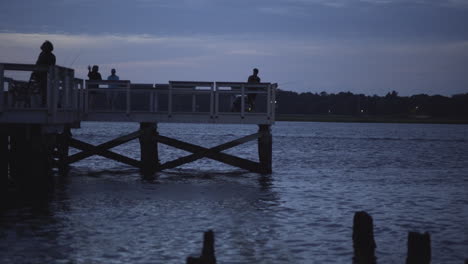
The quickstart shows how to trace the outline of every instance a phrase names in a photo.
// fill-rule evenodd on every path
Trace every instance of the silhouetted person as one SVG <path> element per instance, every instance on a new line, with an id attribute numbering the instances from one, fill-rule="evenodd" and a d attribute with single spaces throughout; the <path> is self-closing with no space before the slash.
<path id="1" fill-rule="evenodd" d="M 56 63 L 56 57 L 52 52 L 54 48 L 52 43 L 47 40 L 41 45 L 41 52 L 36 62 L 36 65 L 47 66 L 54 66 Z M 38 84 L 41 95 L 41 100 L 42 106 L 46 106 L 47 94 L 47 71 L 34 71 L 32 78 L 36 80 Z"/>
<path id="2" fill-rule="evenodd" d="M 119 76 L 116 75 L 116 71 L 115 69 L 111 69 L 111 75 L 108 76 L 107 80 L 119 80 Z"/>
<path id="3" fill-rule="evenodd" d="M 114 103 L 116 96 L 115 92 L 111 92 L 111 95 L 107 94 L 107 102 L 112 108 Z M 119 80 L 119 76 L 116 75 L 116 71 L 115 69 L 111 69 L 111 76 L 110 74 L 107 78 L 107 80 L 112 81 L 117 81 Z M 118 88 L 118 86 L 114 84 L 111 84 L 107 87 L 112 88 Z"/>
<path id="4" fill-rule="evenodd" d="M 256 68 L 253 69 L 253 74 L 248 77 L 248 83 L 260 83 L 261 81 L 260 77 L 258 76 L 259 70 Z M 255 104 L 255 100 L 257 95 L 256 93 L 249 93 L 247 97 L 248 101 L 249 104 L 251 109 L 249 110 L 253 110 Z M 250 91 L 254 90 L 258 90 L 256 89 L 250 89 Z"/>
<path id="5" fill-rule="evenodd" d="M 97 81 L 102 80 L 101 74 L 99 72 L 99 67 L 96 65 L 94 65 L 91 69 L 91 66 L 88 66 L 88 76 L 89 80 L 92 80 Z M 93 87 L 88 87 L 91 88 L 98 88 L 98 85 L 93 85 Z"/>
<path id="6" fill-rule="evenodd" d="M 102 80 L 101 74 L 99 72 L 99 67 L 96 65 L 94 65 L 91 69 L 91 66 L 88 66 L 88 76 L 89 80 L 94 81 L 98 81 Z M 95 95 L 98 92 L 94 91 L 90 91 L 89 94 L 92 96 L 89 96 L 89 102 L 92 107 L 94 105 L 94 101 L 93 99 Z M 97 84 L 91 84 L 93 85 L 88 85 L 87 89 L 88 88 L 97 88 L 100 86 Z"/>
<path id="7" fill-rule="evenodd" d="M 116 75 L 116 70 L 114 69 L 111 70 L 111 76 L 110 74 L 107 78 L 107 80 L 113 81 L 117 81 L 119 80 L 119 76 Z M 109 85 L 109 88 L 116 88 L 116 85 Z"/>

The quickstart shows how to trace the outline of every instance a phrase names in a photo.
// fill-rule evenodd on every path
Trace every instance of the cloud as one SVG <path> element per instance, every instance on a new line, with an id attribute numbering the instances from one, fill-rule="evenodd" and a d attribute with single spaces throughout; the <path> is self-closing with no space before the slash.
<path id="1" fill-rule="evenodd" d="M 468 41 L 443 41 L 435 42 L 395 41 L 391 42 L 378 39 L 345 38 L 323 39 L 306 36 L 296 37 L 285 36 L 231 35 L 168 36 L 140 35 L 93 35 L 0 33 L 0 62 L 34 63 L 39 53 L 39 47 L 46 38 L 54 42 L 58 65 L 75 68 L 76 77 L 86 78 L 88 64 L 98 64 L 104 77 L 112 68 L 116 68 L 122 79 L 129 79 L 133 82 L 166 82 L 170 80 L 205 80 L 244 81 L 253 67 L 259 67 L 262 79 L 283 84 L 282 89 L 290 90 L 319 92 L 323 90 L 330 92 L 349 91 L 370 94 L 384 94 L 392 89 L 399 91 L 402 95 L 418 92 L 452 94 L 466 90 L 468 79 L 465 72 L 468 67 Z"/>

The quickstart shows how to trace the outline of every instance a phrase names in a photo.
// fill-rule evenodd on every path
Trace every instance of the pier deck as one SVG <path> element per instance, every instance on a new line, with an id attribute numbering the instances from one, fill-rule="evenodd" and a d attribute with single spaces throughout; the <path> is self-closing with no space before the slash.
<path id="1" fill-rule="evenodd" d="M 272 145 L 270 126 L 275 123 L 275 94 L 278 84 L 264 83 L 180 81 L 170 81 L 166 84 L 135 84 L 128 80 L 118 81 L 87 81 L 75 78 L 73 69 L 57 66 L 47 67 L 25 64 L 0 63 L 0 120 L 2 152 L 14 157 L 9 160 L 20 158 L 21 154 L 30 151 L 29 147 L 21 143 L 22 139 L 36 147 L 35 154 L 48 156 L 37 160 L 48 160 L 52 150 L 60 153 L 59 163 L 67 165 L 93 155 L 100 155 L 136 167 L 149 174 L 162 170 L 174 167 L 203 158 L 208 158 L 248 170 L 261 173 L 270 173 Z M 210 148 L 206 148 L 160 135 L 157 130 L 157 123 L 205 123 L 228 124 L 250 124 L 259 126 L 259 132 Z M 78 128 L 81 121 L 112 122 L 140 122 L 140 130 L 96 146 L 73 138 L 69 128 Z M 221 152 L 252 140 L 258 140 L 259 161 L 252 161 Z M 139 139 L 141 148 L 141 157 L 138 161 L 113 152 L 109 149 L 134 139 Z M 159 164 L 157 144 L 161 143 L 193 153 L 163 164 Z M 69 146 L 83 151 L 71 156 L 67 155 Z M 34 78 L 39 73 L 47 76 L 47 80 L 41 82 Z M 28 156 L 29 162 L 36 163 L 37 157 Z M 9 161 L 10 170 L 3 168 L 3 172 L 11 171 L 13 163 Z M 252 100 L 252 94 L 255 98 L 253 106 L 248 102 Z M 43 169 L 48 166 L 37 165 Z M 42 149 L 41 145 L 48 145 Z M 50 140 L 51 133 L 54 137 Z"/>

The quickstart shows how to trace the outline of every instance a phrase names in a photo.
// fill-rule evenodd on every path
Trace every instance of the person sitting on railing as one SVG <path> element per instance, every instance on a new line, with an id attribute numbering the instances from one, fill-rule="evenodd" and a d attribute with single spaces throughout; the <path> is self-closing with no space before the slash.
<path id="1" fill-rule="evenodd" d="M 253 75 L 249 76 L 248 79 L 248 83 L 260 83 L 261 81 L 260 77 L 258 76 L 259 70 L 256 68 L 254 68 L 253 71 Z M 255 105 L 256 93 L 249 93 L 247 97 L 248 99 L 249 108 L 249 112 L 253 110 Z M 249 91 L 255 90 L 257 89 L 249 89 Z"/>
<path id="2" fill-rule="evenodd" d="M 52 43 L 47 40 L 41 45 L 41 52 L 36 62 L 36 65 L 47 66 L 54 66 L 56 63 L 56 57 L 52 52 L 54 48 Z M 46 106 L 47 94 L 47 71 L 35 71 L 31 76 L 31 80 L 37 81 L 41 95 L 41 102 L 42 106 Z"/>

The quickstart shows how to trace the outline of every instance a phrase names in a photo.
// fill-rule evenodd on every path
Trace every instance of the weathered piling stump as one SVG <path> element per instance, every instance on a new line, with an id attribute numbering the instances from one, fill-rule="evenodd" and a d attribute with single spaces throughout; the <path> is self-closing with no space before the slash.
<path id="1" fill-rule="evenodd" d="M 204 236 L 203 245 L 201 256 L 197 258 L 195 257 L 189 257 L 186 259 L 186 263 L 189 264 L 216 264 L 216 260 L 214 246 L 214 233 L 212 230 L 208 230 L 210 231 L 204 232 Z"/>
<path id="2" fill-rule="evenodd" d="M 374 238 L 373 225 L 373 220 L 371 216 L 367 213 L 363 211 L 355 213 L 353 221 L 353 242 L 354 254 L 353 263 L 358 264 L 372 264 L 376 263 L 375 251 L 376 245 Z"/>
<path id="3" fill-rule="evenodd" d="M 261 173 L 266 174 L 272 173 L 272 138 L 271 129 L 270 125 L 259 125 L 259 130 L 260 136 L 258 139 L 258 152 L 259 156 L 260 168 Z"/>
<path id="4" fill-rule="evenodd" d="M 407 255 L 406 264 L 429 264 L 431 260 L 431 249 L 430 234 L 426 232 L 426 233 L 422 234 L 415 232 L 408 232 L 408 250 Z"/>
<path id="5" fill-rule="evenodd" d="M 153 175 L 156 171 L 159 163 L 158 155 L 157 128 L 157 123 L 150 123 L 144 122 L 140 123 L 140 127 L 141 133 L 139 138 L 141 154 L 141 172 L 145 177 L 149 177 Z"/>

